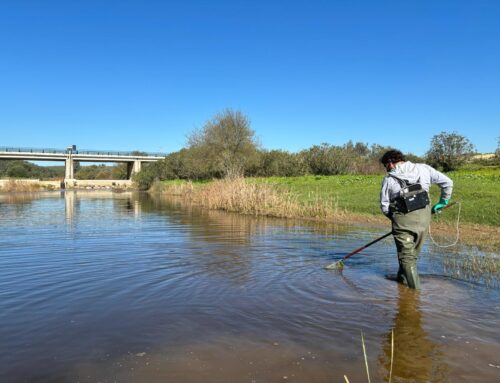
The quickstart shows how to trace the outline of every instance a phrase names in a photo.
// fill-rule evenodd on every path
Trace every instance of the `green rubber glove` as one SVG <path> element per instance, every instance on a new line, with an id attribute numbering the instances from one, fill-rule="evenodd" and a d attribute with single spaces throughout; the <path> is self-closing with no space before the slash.
<path id="1" fill-rule="evenodd" d="M 442 209 L 448 204 L 448 199 L 441 198 L 438 203 L 433 206 L 431 210 L 433 214 L 434 213 L 437 213 Z"/>

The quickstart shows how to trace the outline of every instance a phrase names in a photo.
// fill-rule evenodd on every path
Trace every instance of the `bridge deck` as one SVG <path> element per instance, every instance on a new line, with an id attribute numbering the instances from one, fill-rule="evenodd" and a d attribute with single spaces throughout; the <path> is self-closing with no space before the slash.
<path id="1" fill-rule="evenodd" d="M 160 153 L 127 152 L 111 151 L 83 150 L 76 150 L 74 151 L 55 149 L 23 148 L 0 147 L 0 159 L 16 159 L 46 161 L 62 161 L 67 159 L 70 154 L 72 159 L 75 161 L 102 162 L 129 162 L 139 160 L 143 162 L 157 161 L 161 159 L 165 158 L 166 154 Z"/>

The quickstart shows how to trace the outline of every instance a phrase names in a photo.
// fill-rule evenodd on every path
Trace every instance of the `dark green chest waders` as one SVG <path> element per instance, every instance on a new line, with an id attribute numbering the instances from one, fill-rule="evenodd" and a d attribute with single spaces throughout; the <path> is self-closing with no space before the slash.
<path id="1" fill-rule="evenodd" d="M 420 282 L 417 269 L 417 260 L 426 237 L 431 218 L 431 209 L 429 204 L 424 208 L 412 211 L 408 213 L 403 213 L 395 211 L 392 216 L 392 232 L 395 242 L 397 248 L 399 267 L 397 278 L 399 282 L 405 283 L 409 288 L 420 289 Z"/>

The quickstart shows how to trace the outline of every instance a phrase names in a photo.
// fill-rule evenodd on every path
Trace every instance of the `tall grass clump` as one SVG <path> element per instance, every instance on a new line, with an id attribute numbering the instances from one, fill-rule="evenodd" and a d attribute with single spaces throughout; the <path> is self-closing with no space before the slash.
<path id="1" fill-rule="evenodd" d="M 339 209 L 335 201 L 318 198 L 314 198 L 308 201 L 300 201 L 296 194 L 289 191 L 277 190 L 272 184 L 249 182 L 243 178 L 230 178 L 219 180 L 215 180 L 205 184 L 194 185 L 189 182 L 169 183 L 156 190 L 164 194 L 179 195 L 188 198 L 191 202 L 212 210 L 221 210 L 246 214 L 291 218 L 303 218 L 332 219 L 343 215 L 343 211 Z"/>
<path id="2" fill-rule="evenodd" d="M 152 193 L 159 193 L 190 198 L 193 192 L 194 188 L 192 181 L 179 181 L 177 182 L 171 181 L 167 184 L 163 183 L 159 181 L 154 181 L 152 185 L 148 191 Z"/>
<path id="3" fill-rule="evenodd" d="M 42 187 L 39 183 L 35 183 L 19 181 L 20 180 L 9 179 L 8 181 L 4 183 L 3 188 L 1 188 L 1 191 L 6 192 L 31 192 L 40 190 Z"/>
<path id="4" fill-rule="evenodd" d="M 249 184 L 242 178 L 235 179 L 229 179 L 217 180 L 199 189 L 194 196 L 194 201 L 210 209 L 244 213 L 257 215 L 264 214 L 283 216 L 290 216 L 296 202 L 288 195 L 279 195 L 268 185 Z"/>

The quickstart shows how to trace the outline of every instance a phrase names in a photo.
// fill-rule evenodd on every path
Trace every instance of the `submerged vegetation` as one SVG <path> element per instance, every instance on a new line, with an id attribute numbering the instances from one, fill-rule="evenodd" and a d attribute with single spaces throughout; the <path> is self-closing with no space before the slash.
<path id="1" fill-rule="evenodd" d="M 445 273 L 459 279 L 474 282 L 478 282 L 483 283 L 489 286 L 498 287 L 500 286 L 500 257 L 495 254 L 484 254 L 471 250 L 441 255 L 440 257 L 443 264 Z"/>

